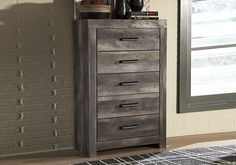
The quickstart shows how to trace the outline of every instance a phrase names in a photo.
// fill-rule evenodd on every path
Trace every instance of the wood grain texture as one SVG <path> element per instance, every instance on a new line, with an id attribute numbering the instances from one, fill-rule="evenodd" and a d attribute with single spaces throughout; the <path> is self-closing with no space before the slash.
<path id="1" fill-rule="evenodd" d="M 97 50 L 100 51 L 112 51 L 131 50 L 158 50 L 159 48 L 159 30 L 157 29 L 98 29 L 97 32 Z"/>
<path id="2" fill-rule="evenodd" d="M 136 73 L 118 74 L 100 75 L 99 74 L 97 79 L 98 91 L 98 96 L 109 96 L 118 95 L 131 94 L 159 92 L 159 72 L 148 72 L 146 73 Z"/>
<path id="3" fill-rule="evenodd" d="M 149 94 L 129 95 L 116 96 L 102 97 L 98 97 L 98 103 L 97 114 L 98 119 L 103 118 L 122 117 L 126 116 L 141 115 L 159 113 L 159 93 L 155 93 L 153 94 Z"/>
<path id="4" fill-rule="evenodd" d="M 107 150 L 112 149 L 116 149 L 128 147 L 132 147 L 136 146 L 152 144 L 158 144 L 159 142 L 159 136 L 147 136 L 143 137 L 138 137 L 126 139 L 116 140 L 111 141 L 97 142 L 97 147 L 99 151 Z"/>
<path id="5" fill-rule="evenodd" d="M 166 39 L 167 33 L 167 29 L 165 28 L 161 28 L 163 29 L 160 29 L 161 38 L 160 39 L 161 43 L 160 41 L 161 48 L 160 53 L 161 51 L 160 58 L 160 71 L 161 69 L 160 76 L 160 148 L 166 148 L 166 78 L 166 65 L 167 59 L 166 55 L 167 47 L 167 37 Z"/>
<path id="6" fill-rule="evenodd" d="M 126 51 L 124 52 L 98 52 L 97 55 L 97 63 L 98 71 L 97 69 L 98 74 L 115 73 L 137 72 L 160 71 L 159 70 L 159 51 L 129 51 L 131 52 Z"/>
<path id="7" fill-rule="evenodd" d="M 71 9 L 73 4 L 72 1 L 62 0 L 58 1 L 44 0 L 2 0 L 0 6 L 0 37 L 0 47 L 1 51 L 0 64 L 0 157 L 15 155 L 27 154 L 35 152 L 42 152 L 62 150 L 66 148 L 72 148 L 75 146 L 74 129 L 75 116 L 74 95 L 73 60 L 73 39 L 72 24 L 73 12 Z M 68 128 L 69 132 L 59 132 Z"/>
<path id="8" fill-rule="evenodd" d="M 78 129 L 76 134 L 77 138 L 77 144 L 76 148 L 82 153 L 87 155 L 92 156 L 96 155 L 96 90 L 96 51 L 95 47 L 96 43 L 96 31 L 93 29 L 89 30 L 86 22 L 78 24 L 78 32 L 79 38 L 77 66 L 79 67 L 76 73 L 77 81 L 76 81 L 78 93 L 77 99 L 77 105 L 79 109 L 77 109 L 78 120 L 76 124 Z"/>
<path id="9" fill-rule="evenodd" d="M 78 115 L 77 130 L 76 134 L 77 138 L 77 148 L 82 155 L 93 156 L 100 150 L 127 147 L 138 145 L 153 144 L 158 144 L 158 146 L 165 147 L 165 79 L 165 64 L 160 64 L 165 61 L 166 53 L 166 35 L 161 29 L 166 28 L 166 21 L 134 20 L 78 20 L 79 29 L 78 54 L 78 58 L 76 68 L 77 99 Z"/>
<path id="10" fill-rule="evenodd" d="M 89 29 L 90 28 L 114 28 L 121 29 L 125 28 L 136 29 L 140 29 L 157 28 L 155 29 L 162 28 L 166 28 L 166 20 L 157 20 L 159 21 L 153 20 L 135 20 L 113 19 L 108 21 L 105 19 L 100 19 L 95 21 L 93 20 L 80 20 L 83 21 L 88 22 Z"/>
<path id="11" fill-rule="evenodd" d="M 52 129 L 48 129 L 42 132 L 35 132 L 31 133 L 19 134 L 16 132 L 10 135 L 1 135 L 0 138 L 0 143 L 11 142 L 15 140 L 20 141 L 23 137 L 26 140 L 35 140 L 39 139 L 48 138 L 55 134 L 54 130 Z M 69 128 L 61 128 L 57 129 L 57 135 L 60 136 L 64 136 L 62 137 L 69 136 L 74 136 L 74 130 Z"/>
<path id="12" fill-rule="evenodd" d="M 98 133 L 98 142 L 104 141 L 115 140 L 125 139 L 130 138 L 141 137 L 146 136 L 159 135 L 159 117 L 158 113 L 153 115 L 145 115 L 139 116 L 125 117 L 119 118 L 99 119 L 98 121 L 98 125 L 97 129 Z"/>

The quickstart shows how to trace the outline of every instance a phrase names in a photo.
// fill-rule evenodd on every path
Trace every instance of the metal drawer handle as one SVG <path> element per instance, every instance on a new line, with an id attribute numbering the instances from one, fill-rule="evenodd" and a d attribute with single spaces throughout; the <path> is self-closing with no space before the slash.
<path id="1" fill-rule="evenodd" d="M 122 64 L 136 63 L 140 62 L 139 61 L 138 59 L 135 59 L 131 60 L 120 60 L 119 63 Z"/>
<path id="2" fill-rule="evenodd" d="M 138 41 L 139 39 L 139 37 L 129 37 L 125 38 L 120 38 L 119 41 Z"/>
<path id="3" fill-rule="evenodd" d="M 138 103 L 129 103 L 125 104 L 120 104 L 119 107 L 122 108 L 129 108 L 136 107 L 140 104 Z"/>
<path id="4" fill-rule="evenodd" d="M 132 81 L 128 82 L 120 82 L 119 85 L 122 86 L 131 86 L 138 85 L 140 83 L 137 81 Z"/>
<path id="5" fill-rule="evenodd" d="M 18 143 L 17 141 L 18 147 L 24 147 L 24 142 L 23 141 L 19 141 Z"/>
<path id="6" fill-rule="evenodd" d="M 134 125 L 121 126 L 119 128 L 120 130 L 124 130 L 135 129 L 139 127 L 139 125 L 137 124 L 132 124 Z"/>
<path id="7" fill-rule="evenodd" d="M 23 120 L 24 118 L 24 113 L 22 111 L 19 115 L 18 113 L 18 118 L 19 120 Z"/>
<path id="8" fill-rule="evenodd" d="M 24 127 L 20 127 L 19 129 L 18 127 L 18 131 L 20 134 L 24 133 L 25 129 Z"/>

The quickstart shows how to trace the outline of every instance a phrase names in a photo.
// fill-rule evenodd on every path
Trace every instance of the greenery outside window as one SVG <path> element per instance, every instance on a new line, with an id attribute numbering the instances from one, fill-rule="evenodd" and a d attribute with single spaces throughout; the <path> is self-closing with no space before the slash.
<path id="1" fill-rule="evenodd" d="M 180 0 L 179 3 L 179 49 L 178 78 L 178 112 L 188 112 L 231 108 L 236 107 L 236 5 L 235 0 Z"/>

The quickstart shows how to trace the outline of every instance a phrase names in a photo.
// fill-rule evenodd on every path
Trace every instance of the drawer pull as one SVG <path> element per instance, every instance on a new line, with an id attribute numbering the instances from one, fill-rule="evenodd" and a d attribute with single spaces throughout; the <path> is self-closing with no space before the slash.
<path id="1" fill-rule="evenodd" d="M 134 63 L 138 63 L 140 61 L 138 59 L 134 59 L 132 60 L 120 60 L 119 63 L 122 64 L 127 64 Z"/>
<path id="2" fill-rule="evenodd" d="M 139 37 L 132 37 L 128 38 L 120 38 L 119 41 L 138 41 L 139 39 Z"/>
<path id="3" fill-rule="evenodd" d="M 138 103 L 130 103 L 126 104 L 120 104 L 119 107 L 122 108 L 129 108 L 136 107 L 140 104 Z"/>
<path id="4" fill-rule="evenodd" d="M 119 85 L 122 86 L 131 86 L 138 85 L 140 83 L 137 81 L 132 81 L 128 82 L 120 82 Z"/>
<path id="5" fill-rule="evenodd" d="M 122 126 L 118 127 L 121 129 L 119 130 L 124 130 L 135 129 L 139 127 L 139 125 L 138 124 L 134 124 L 132 125 Z"/>

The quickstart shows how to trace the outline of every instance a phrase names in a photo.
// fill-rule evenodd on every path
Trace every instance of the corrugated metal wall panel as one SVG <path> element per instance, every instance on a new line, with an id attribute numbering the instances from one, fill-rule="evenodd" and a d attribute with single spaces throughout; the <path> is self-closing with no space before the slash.
<path id="1" fill-rule="evenodd" d="M 0 157 L 8 155 L 23 154 L 28 153 L 49 151 L 73 148 L 75 143 L 74 130 L 74 120 L 75 116 L 73 80 L 73 34 L 72 30 L 73 10 L 73 0 L 1 0 L 0 7 L 0 105 Z"/>

